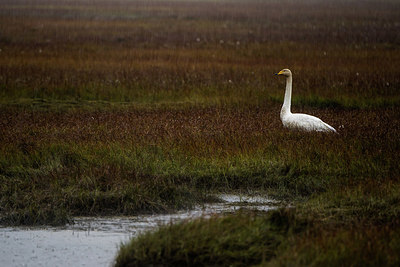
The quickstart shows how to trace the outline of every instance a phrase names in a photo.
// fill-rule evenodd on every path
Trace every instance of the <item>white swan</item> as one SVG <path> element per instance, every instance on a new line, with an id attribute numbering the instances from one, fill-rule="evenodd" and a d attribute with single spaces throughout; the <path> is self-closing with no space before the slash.
<path id="1" fill-rule="evenodd" d="M 286 88 L 283 106 L 281 107 L 280 117 L 282 122 L 285 127 L 295 129 L 306 131 L 331 132 L 336 133 L 336 130 L 331 126 L 324 122 L 320 119 L 314 116 L 298 113 L 291 113 L 291 106 L 292 84 L 292 72 L 288 69 L 284 69 L 274 75 L 282 75 L 286 76 Z"/>

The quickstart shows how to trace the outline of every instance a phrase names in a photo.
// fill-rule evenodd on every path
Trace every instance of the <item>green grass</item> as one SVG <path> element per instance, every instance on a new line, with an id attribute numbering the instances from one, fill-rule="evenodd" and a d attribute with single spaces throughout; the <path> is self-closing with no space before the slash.
<path id="1" fill-rule="evenodd" d="M 173 165 L 162 161 L 163 166 L 158 164 L 164 152 L 156 147 L 151 147 L 129 151 L 124 151 L 119 147 L 98 147 L 94 149 L 69 145 L 51 145 L 28 152 L 33 148 L 28 144 L 22 144 L 19 151 L 6 151 L 1 159 L 0 169 L 2 184 L 2 208 L 6 215 L 2 218 L 4 223 L 13 224 L 24 224 L 63 223 L 72 215 L 127 214 L 133 214 L 155 212 L 161 212 L 190 207 L 204 196 L 183 184 L 175 184 L 174 178 L 164 174 Z M 60 212 L 60 216 L 53 216 L 54 211 Z"/>
<path id="2" fill-rule="evenodd" d="M 208 265 L 257 266 L 298 265 L 303 266 L 340 265 L 375 266 L 396 266 L 400 261 L 399 230 L 390 226 L 378 227 L 358 222 L 351 222 L 339 223 L 338 227 L 331 224 L 326 224 L 326 218 L 315 219 L 312 212 L 305 213 L 301 207 L 294 209 L 282 209 L 265 213 L 255 213 L 243 210 L 232 214 L 213 217 L 209 219 L 199 219 L 161 227 L 155 232 L 148 232 L 122 245 L 115 261 L 115 266 L 138 266 L 159 264 L 167 266 L 201 266 Z"/>
<path id="3" fill-rule="evenodd" d="M 224 265 L 241 266 L 259 263 L 261 258 L 264 262 L 276 256 L 276 250 L 284 241 L 291 232 L 297 230 L 290 217 L 276 213 L 270 213 L 266 215 L 254 214 L 246 212 L 239 212 L 238 214 L 185 222 L 175 225 L 162 226 L 156 233 L 145 233 L 134 241 L 121 247 L 115 266 L 139 266 L 157 264 L 169 266 L 175 265 L 184 266 Z"/>
<path id="4" fill-rule="evenodd" d="M 370 127 L 372 122 L 368 118 L 376 115 L 375 111 L 362 112 L 366 119 L 359 120 L 360 110 L 341 111 L 341 118 L 346 117 L 349 124 L 338 135 L 312 134 L 289 132 L 281 127 L 276 129 L 272 121 L 270 128 L 259 122 L 276 114 L 275 108 L 261 110 L 245 108 L 240 109 L 202 108 L 173 109 L 169 108 L 154 109 L 110 108 L 105 110 L 83 109 L 60 111 L 25 108 L 3 108 L 1 122 L 8 127 L 3 129 L 0 168 L 3 222 L 11 224 L 59 223 L 75 215 L 116 214 L 136 214 L 144 212 L 163 212 L 190 207 L 209 198 L 210 194 L 221 192 L 259 191 L 280 199 L 303 200 L 334 189 L 370 182 L 371 178 L 384 184 L 388 181 L 397 183 L 399 159 L 391 157 L 398 149 L 397 127 L 389 129 L 397 110 L 386 110 L 386 114 L 381 113 L 381 128 Z M 55 210 L 65 217 L 56 219 L 53 215 Z"/>
<path id="5" fill-rule="evenodd" d="M 155 232 L 148 232 L 122 245 L 115 261 L 115 266 L 137 266 L 157 264 L 167 265 L 202 266 L 206 265 L 261 266 L 291 265 L 302 266 L 319 265 L 396 266 L 400 263 L 399 220 L 400 210 L 398 206 L 400 195 L 398 183 L 387 186 L 378 186 L 380 192 L 376 189 L 377 185 L 359 185 L 339 194 L 336 188 L 307 202 L 297 202 L 297 208 L 281 209 L 275 211 L 254 213 L 244 210 L 231 214 L 204 219 L 199 219 L 161 227 Z"/>
<path id="6" fill-rule="evenodd" d="M 229 265 L 398 265 L 399 243 L 400 114 L 399 105 L 399 4 L 395 1 L 220 1 L 216 2 L 202 1 L 103 1 L 95 6 L 80 2 L 39 0 L 35 5 L 4 0 L 0 5 L 0 188 L 0 221 L 7 225 L 63 224 L 77 215 L 125 215 L 171 212 L 216 199 L 213 194 L 258 192 L 295 207 L 266 213 L 239 213 L 170 225 L 132 240 L 122 248 L 117 261 L 128 265 L 157 264 L 202 265 L 224 264 Z M 294 74 L 292 110 L 318 116 L 338 130 L 338 135 L 314 134 L 288 131 L 281 126 L 279 114 L 284 92 L 284 81 L 272 75 L 283 68 L 290 68 Z"/>

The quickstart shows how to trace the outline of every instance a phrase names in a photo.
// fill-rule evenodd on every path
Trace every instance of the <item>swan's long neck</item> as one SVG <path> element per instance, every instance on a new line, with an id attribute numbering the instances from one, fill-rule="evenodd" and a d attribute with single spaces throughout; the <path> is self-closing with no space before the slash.
<path id="1" fill-rule="evenodd" d="M 291 112 L 291 105 L 292 87 L 292 77 L 291 75 L 287 77 L 286 82 L 286 87 L 284 101 L 281 111 L 281 117 L 287 114 L 290 114 Z"/>

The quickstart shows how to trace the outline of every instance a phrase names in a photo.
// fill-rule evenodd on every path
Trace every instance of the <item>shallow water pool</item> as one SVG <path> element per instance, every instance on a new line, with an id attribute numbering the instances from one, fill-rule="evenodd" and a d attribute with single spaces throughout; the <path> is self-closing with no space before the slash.
<path id="1" fill-rule="evenodd" d="M 248 209 L 269 210 L 276 207 L 276 202 L 263 197 L 257 196 L 220 195 L 221 203 L 207 204 L 188 211 L 182 211 L 172 214 L 145 215 L 128 217 L 82 217 L 74 218 L 74 224 L 58 227 L 0 227 L 0 252 L 1 266 L 111 266 L 120 244 L 144 231 L 155 229 L 160 225 L 176 222 L 182 220 L 208 216 L 215 214 L 234 211 L 244 207 Z"/>

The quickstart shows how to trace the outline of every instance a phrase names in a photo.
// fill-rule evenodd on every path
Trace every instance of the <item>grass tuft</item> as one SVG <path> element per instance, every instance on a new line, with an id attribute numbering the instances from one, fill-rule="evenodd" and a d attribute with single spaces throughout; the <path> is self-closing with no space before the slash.
<path id="1" fill-rule="evenodd" d="M 167 265 L 203 266 L 208 265 L 229 265 L 238 266 L 258 264 L 274 257 L 276 250 L 282 243 L 290 231 L 295 230 L 292 226 L 293 219 L 289 213 L 283 210 L 272 212 L 265 216 L 243 210 L 235 214 L 220 217 L 216 216 L 209 219 L 200 219 L 162 227 L 156 232 L 148 232 L 132 240 L 127 244 L 121 246 L 119 254 L 115 261 L 115 266 L 138 266 L 158 264 Z"/>

